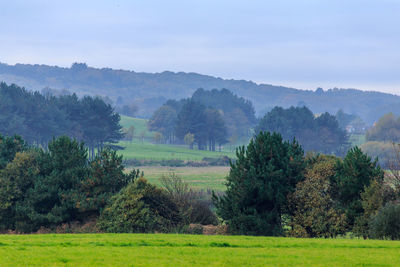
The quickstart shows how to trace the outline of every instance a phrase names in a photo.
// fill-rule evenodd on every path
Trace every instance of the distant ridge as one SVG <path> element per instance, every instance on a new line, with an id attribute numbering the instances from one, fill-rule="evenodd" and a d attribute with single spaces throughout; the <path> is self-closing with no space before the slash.
<path id="1" fill-rule="evenodd" d="M 89 67 L 84 63 L 75 63 L 69 68 L 44 65 L 17 64 L 11 65 L 0 63 L 0 81 L 17 84 L 31 90 L 40 91 L 46 87 L 59 90 L 66 89 L 79 95 L 96 95 L 107 96 L 118 105 L 127 104 L 133 101 L 137 102 L 140 108 L 139 115 L 146 118 L 167 99 L 178 99 L 190 96 L 196 89 L 201 88 L 208 90 L 225 88 L 230 90 L 236 94 L 252 101 L 258 114 L 264 113 L 274 106 L 281 106 L 285 107 L 301 105 L 307 105 L 314 113 L 329 112 L 335 114 L 341 108 L 347 113 L 357 114 L 370 125 L 384 114 L 390 112 L 400 114 L 400 97 L 392 94 L 377 92 L 370 92 L 353 89 L 335 89 L 311 91 L 266 84 L 257 84 L 251 81 L 228 79 L 224 79 L 195 73 L 175 72 L 165 71 L 161 73 L 146 73 L 106 68 L 101 69 Z"/>

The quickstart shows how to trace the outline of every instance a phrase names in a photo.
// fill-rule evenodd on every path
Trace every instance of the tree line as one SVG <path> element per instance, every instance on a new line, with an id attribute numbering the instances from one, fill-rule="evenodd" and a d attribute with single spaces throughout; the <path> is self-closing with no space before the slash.
<path id="1" fill-rule="evenodd" d="M 120 117 L 118 113 L 116 113 L 111 105 L 105 103 L 101 98 L 86 96 L 82 98 L 78 98 L 75 94 L 63 94 L 56 97 L 50 94 L 43 95 L 38 92 L 31 92 L 15 85 L 8 85 L 4 83 L 0 83 L 0 128 L 2 134 L 12 136 L 10 135 L 18 134 L 24 138 L 28 143 L 37 146 L 46 147 L 48 142 L 54 137 L 63 135 L 67 135 L 83 142 L 89 147 L 90 156 L 94 158 L 95 148 L 99 151 L 104 147 L 105 143 L 115 143 L 122 138 L 121 126 L 119 125 Z"/>
<path id="2" fill-rule="evenodd" d="M 192 223 L 215 224 L 217 219 L 210 209 L 202 194 L 192 190 L 177 177 L 173 176 L 164 177 L 162 183 L 165 188 L 159 188 L 148 183 L 143 177 L 139 170 L 126 171 L 122 163 L 122 157 L 109 148 L 105 148 L 92 159 L 88 159 L 88 150 L 83 143 L 66 136 L 62 136 L 51 140 L 48 145 L 46 150 L 30 146 L 19 136 L 8 137 L 0 136 L 0 232 L 13 231 L 19 233 L 29 233 L 45 229 L 52 231 L 77 223 L 82 225 L 93 220 L 95 224 L 89 231 L 126 232 L 178 231 Z"/>
<path id="3" fill-rule="evenodd" d="M 253 138 L 247 147 L 242 147 L 237 150 L 237 161 L 231 165 L 230 173 L 227 179 L 227 190 L 224 196 L 214 196 L 217 213 L 228 226 L 231 232 L 237 234 L 266 235 L 288 235 L 298 237 L 334 237 L 351 233 L 356 236 L 364 237 L 400 239 L 400 184 L 384 177 L 384 172 L 380 167 L 377 160 L 373 160 L 357 147 L 351 148 L 343 159 L 330 155 L 315 154 L 311 153 L 305 155 L 303 149 L 296 140 L 286 142 L 279 133 L 261 132 Z"/>
<path id="4" fill-rule="evenodd" d="M 227 226 L 227 232 L 233 234 L 308 237 L 334 237 L 349 234 L 366 238 L 400 239 L 400 183 L 387 178 L 377 162 L 356 147 L 349 150 L 343 159 L 335 156 L 311 153 L 306 154 L 297 140 L 285 141 L 279 133 L 259 132 L 248 145 L 237 149 L 237 160 L 232 162 L 226 185 L 228 189 L 223 193 L 213 193 L 212 200 L 217 214 L 212 211 L 212 204 L 202 192 L 192 190 L 178 177 L 172 174 L 161 179 L 162 188 L 149 184 L 138 169 L 127 173 L 124 169 L 121 157 L 107 147 L 93 159 L 88 159 L 88 151 L 82 143 L 65 136 L 50 140 L 47 150 L 30 146 L 19 136 L 5 137 L 0 135 L 0 232 L 11 231 L 27 233 L 45 229 L 53 231 L 77 221 L 83 225 L 90 219 L 94 221 L 94 227 L 89 231 L 122 232 L 167 232 L 194 233 L 189 224 L 215 224 L 222 223 Z"/>
<path id="5" fill-rule="evenodd" d="M 312 112 L 311 110 L 304 106 L 300 107 L 291 107 L 287 109 L 280 107 L 275 107 L 263 117 L 260 120 L 255 129 L 256 134 L 263 131 L 277 132 L 281 134 L 284 140 L 293 140 L 295 137 L 302 146 L 305 151 L 313 151 L 328 154 L 342 155 L 347 151 L 349 146 L 347 132 L 339 126 L 339 123 L 335 116 L 326 112 L 316 116 Z"/>

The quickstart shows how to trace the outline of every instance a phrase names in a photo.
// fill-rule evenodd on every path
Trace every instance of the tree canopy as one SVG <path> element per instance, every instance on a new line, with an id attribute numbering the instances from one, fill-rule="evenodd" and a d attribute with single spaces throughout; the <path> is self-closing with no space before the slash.
<path id="1" fill-rule="evenodd" d="M 261 132 L 251 140 L 247 148 L 242 147 L 237 150 L 237 158 L 236 162 L 232 163 L 230 172 L 227 178 L 227 189 L 225 195 L 220 197 L 214 196 L 214 202 L 217 209 L 217 213 L 228 225 L 231 232 L 239 234 L 266 235 L 278 235 L 282 233 L 282 215 L 288 212 L 287 199 L 287 195 L 293 191 L 297 183 L 303 179 L 305 165 L 303 151 L 296 141 L 290 142 L 282 140 L 281 134 L 265 132 Z"/>
<path id="2" fill-rule="evenodd" d="M 106 104 L 101 98 L 86 96 L 80 99 L 75 94 L 69 95 L 61 95 L 57 97 L 49 95 L 43 95 L 37 92 L 30 92 L 22 88 L 15 85 L 8 86 L 4 83 L 0 83 L 0 128 L 2 134 L 10 136 L 17 134 L 21 136 L 30 144 L 45 147 L 52 138 L 63 135 L 67 135 L 83 142 L 91 149 L 91 156 L 94 156 L 94 148 L 102 148 L 105 143 L 115 143 L 122 138 L 121 126 L 119 124 L 120 118 L 119 114 L 115 113 L 113 108 L 110 104 Z"/>
<path id="3" fill-rule="evenodd" d="M 345 131 L 340 128 L 335 116 L 331 115 L 328 113 L 324 113 L 316 117 L 307 107 L 303 106 L 304 107 L 292 107 L 288 109 L 285 109 L 281 107 L 276 107 L 266 114 L 255 128 L 255 133 L 262 131 L 270 131 L 280 133 L 285 140 L 293 140 L 295 137 L 306 151 L 315 151 L 329 154 L 333 153 L 340 154 L 344 149 L 347 144 L 347 136 Z"/>

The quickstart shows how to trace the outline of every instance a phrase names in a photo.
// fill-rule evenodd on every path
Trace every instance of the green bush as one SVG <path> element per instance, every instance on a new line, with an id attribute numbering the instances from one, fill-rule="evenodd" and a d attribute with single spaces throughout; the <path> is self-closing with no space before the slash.
<path id="1" fill-rule="evenodd" d="M 99 228 L 107 232 L 169 232 L 181 224 L 182 220 L 177 206 L 166 192 L 162 189 L 150 184 L 143 178 L 139 178 L 136 182 L 131 183 L 112 198 L 109 205 L 107 205 L 100 215 L 98 223 Z"/>
<path id="2" fill-rule="evenodd" d="M 400 239 L 400 203 L 387 203 L 384 207 L 380 209 L 377 215 L 373 217 L 373 218 L 370 222 L 370 233 L 371 237 L 381 239 L 387 239 L 396 240 Z"/>

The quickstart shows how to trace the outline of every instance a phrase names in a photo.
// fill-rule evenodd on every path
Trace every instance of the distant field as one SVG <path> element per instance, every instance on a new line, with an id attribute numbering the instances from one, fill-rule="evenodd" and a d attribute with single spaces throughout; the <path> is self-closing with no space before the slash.
<path id="1" fill-rule="evenodd" d="M 205 190 L 210 189 L 217 191 L 225 191 L 225 186 L 224 184 L 226 181 L 225 177 L 229 174 L 229 167 L 222 167 L 218 166 L 212 167 L 154 167 L 144 166 L 142 167 L 137 167 L 142 171 L 143 171 L 146 179 L 153 184 L 160 185 L 159 179 L 164 175 L 168 175 L 168 173 L 174 173 L 180 177 L 184 181 L 188 183 L 192 188 Z"/>
<path id="2" fill-rule="evenodd" d="M 221 156 L 227 156 L 232 158 L 236 157 L 234 152 L 220 152 L 204 151 L 195 149 L 191 150 L 186 146 L 182 145 L 153 144 L 154 132 L 147 131 L 147 120 L 143 119 L 133 118 L 125 116 L 121 116 L 121 124 L 124 128 L 128 128 L 133 125 L 135 129 L 135 137 L 132 142 L 124 141 L 120 142 L 117 144 L 126 148 L 117 152 L 122 155 L 127 159 L 136 159 L 159 160 L 169 160 L 174 159 L 194 161 L 201 161 L 204 157 L 217 158 Z M 145 137 L 143 143 L 140 137 L 143 132 Z"/>
<path id="3" fill-rule="evenodd" d="M 136 141 L 131 143 L 126 141 L 122 141 L 118 143 L 118 144 L 126 148 L 117 152 L 125 157 L 123 158 L 129 159 L 136 158 L 134 159 L 164 160 L 175 159 L 195 161 L 199 161 L 206 157 L 217 158 L 225 155 L 229 157 L 233 157 L 236 155 L 232 152 L 215 152 L 203 150 L 191 150 L 184 146 L 170 145 L 156 144 L 152 144 L 148 142 L 141 143 Z"/>
<path id="4" fill-rule="evenodd" d="M 349 142 L 350 142 L 352 146 L 359 146 L 366 142 L 366 139 L 364 134 L 351 134 L 349 137 Z"/>
<path id="5" fill-rule="evenodd" d="M 58 235 L 49 234 L 45 235 L 0 235 L 0 266 L 165 266 L 309 266 L 398 266 L 400 262 L 400 242 L 394 241 L 359 240 L 337 239 L 303 239 L 239 236 L 215 236 L 164 234 L 68 234 Z"/>
<path id="6" fill-rule="evenodd" d="M 135 118 L 122 115 L 121 114 L 121 118 L 120 123 L 122 127 L 127 128 L 134 126 L 135 130 L 135 136 L 139 137 L 143 131 L 145 133 L 145 137 L 148 138 L 153 138 L 154 136 L 154 132 L 149 131 L 147 128 L 147 120 L 145 119 Z"/>

